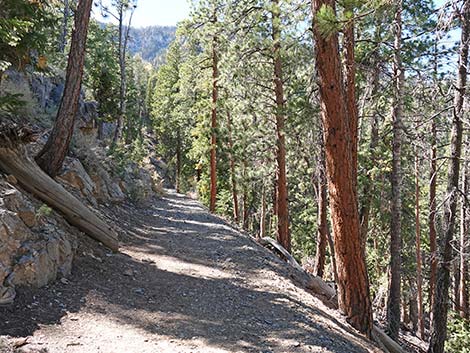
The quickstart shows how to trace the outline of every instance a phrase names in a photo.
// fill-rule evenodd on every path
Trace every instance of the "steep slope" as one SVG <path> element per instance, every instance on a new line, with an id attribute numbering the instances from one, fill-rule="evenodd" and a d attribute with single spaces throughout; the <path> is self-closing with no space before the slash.
<path id="1" fill-rule="evenodd" d="M 160 56 L 162 56 L 169 45 L 175 38 L 176 27 L 172 26 L 149 26 L 151 27 L 132 28 L 130 33 L 129 50 L 131 54 L 140 54 L 144 60 L 153 63 Z"/>
<path id="2" fill-rule="evenodd" d="M 220 219 L 209 214 L 198 202 L 170 192 L 166 197 L 154 201 L 151 207 L 137 209 L 129 205 L 115 209 L 111 219 L 127 230 L 127 238 L 123 241 L 121 254 L 110 254 L 102 248 L 90 247 L 82 243 L 71 277 L 42 290 L 23 291 L 13 307 L 0 308 L 0 317 L 8 319 L 0 321 L 0 334 L 16 337 L 30 337 L 25 348 L 30 351 L 46 349 L 50 352 L 219 352 L 305 352 L 360 353 L 381 351 L 351 330 L 338 313 L 323 306 L 321 302 L 295 284 L 290 277 L 290 269 L 278 258 Z"/>

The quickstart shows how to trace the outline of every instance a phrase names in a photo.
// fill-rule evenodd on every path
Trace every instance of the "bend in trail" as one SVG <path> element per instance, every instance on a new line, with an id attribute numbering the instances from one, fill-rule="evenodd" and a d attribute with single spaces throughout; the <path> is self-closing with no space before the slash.
<path id="1" fill-rule="evenodd" d="M 101 248 L 81 248 L 71 277 L 45 288 L 33 291 L 23 290 L 14 308 L 0 308 L 0 326 L 0 334 L 16 337 L 30 336 L 24 352 L 45 349 L 49 352 L 124 352 L 128 353 L 165 352 L 221 353 L 226 352 L 304 352 L 361 353 L 379 351 L 374 346 L 351 330 L 338 313 L 325 307 L 322 303 L 290 280 L 288 265 L 219 218 L 209 214 L 198 202 L 170 191 L 167 196 L 156 201 L 148 208 L 123 207 L 115 216 L 116 220 L 128 233 L 122 244 L 121 254 L 109 254 Z"/>

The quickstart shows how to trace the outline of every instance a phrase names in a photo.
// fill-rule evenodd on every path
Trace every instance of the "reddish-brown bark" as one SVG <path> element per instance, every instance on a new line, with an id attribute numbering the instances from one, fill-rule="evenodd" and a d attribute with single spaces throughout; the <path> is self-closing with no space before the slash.
<path id="1" fill-rule="evenodd" d="M 318 172 L 317 188 L 318 200 L 318 211 L 317 224 L 318 228 L 317 233 L 316 256 L 315 257 L 314 274 L 319 277 L 323 277 L 324 273 L 325 261 L 329 235 L 327 212 L 328 193 L 327 182 L 325 173 L 326 173 L 324 145 L 321 142 L 321 148 Z M 323 139 L 323 135 L 319 138 Z"/>
<path id="2" fill-rule="evenodd" d="M 41 168 L 52 177 L 55 177 L 61 169 L 69 148 L 73 132 L 75 119 L 78 109 L 85 56 L 85 50 L 90 14 L 93 0 L 79 0 L 74 21 L 74 28 L 72 32 L 71 46 L 68 59 L 64 92 L 57 115 L 56 121 L 49 137 L 44 147 L 36 157 L 36 161 Z"/>
<path id="3" fill-rule="evenodd" d="M 232 195 L 234 215 L 234 220 L 237 224 L 240 218 L 239 216 L 238 193 L 237 188 L 237 184 L 235 170 L 235 160 L 233 154 L 233 149 L 232 126 L 232 121 L 230 111 L 227 114 L 227 123 L 228 137 L 229 159 L 231 173 L 232 191 Z"/>
<path id="4" fill-rule="evenodd" d="M 276 123 L 277 145 L 276 157 L 277 161 L 277 203 L 278 229 L 277 240 L 289 253 L 291 250 L 291 242 L 289 228 L 288 199 L 286 167 L 286 145 L 285 140 L 284 91 L 282 76 L 281 45 L 280 15 L 279 0 L 273 0 L 272 21 L 273 52 L 274 62 L 274 84 L 276 107 Z"/>
<path id="5" fill-rule="evenodd" d="M 324 37 L 315 20 L 313 24 L 316 54 L 316 63 L 318 74 L 324 135 L 328 184 L 336 256 L 338 276 L 338 302 L 340 310 L 345 314 L 349 323 L 360 331 L 370 336 L 373 323 L 368 278 L 364 255 L 361 245 L 357 199 L 353 180 L 354 174 L 351 159 L 350 129 L 348 124 L 347 103 L 344 90 L 337 33 Z M 335 10 L 335 0 L 312 0 L 312 10 L 315 18 L 321 6 L 328 6 Z"/>
<path id="6" fill-rule="evenodd" d="M 353 166 L 353 177 L 354 188 L 357 192 L 357 183 L 358 143 L 358 111 L 356 99 L 356 83 L 355 42 L 354 20 L 352 18 L 346 25 L 344 32 L 345 70 L 345 87 L 350 134 L 351 162 Z M 344 10 L 353 12 L 352 6 L 346 2 L 347 6 Z"/>

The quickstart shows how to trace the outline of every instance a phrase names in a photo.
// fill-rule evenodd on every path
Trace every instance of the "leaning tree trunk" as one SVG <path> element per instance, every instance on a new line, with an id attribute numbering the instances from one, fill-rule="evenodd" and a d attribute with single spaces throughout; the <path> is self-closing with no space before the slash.
<path id="1" fill-rule="evenodd" d="M 460 161 L 462 146 L 463 128 L 462 123 L 464 96 L 466 92 L 467 74 L 468 54 L 470 34 L 470 0 L 465 0 L 460 17 L 462 30 L 461 37 L 457 83 L 455 91 L 451 139 L 451 161 L 448 172 L 447 179 L 447 193 L 444 211 L 443 228 L 442 241 L 440 245 L 440 261 L 437 274 L 437 278 L 435 292 L 435 299 L 433 307 L 433 320 L 431 326 L 431 335 L 428 353 L 443 353 L 447 332 L 447 324 L 449 299 L 450 271 L 449 269 L 452 258 L 452 243 L 454 236 L 458 197 L 460 165 Z"/>
<path id="2" fill-rule="evenodd" d="M 348 125 L 347 103 L 344 90 L 337 32 L 326 37 L 318 26 L 316 19 L 321 8 L 325 5 L 335 10 L 335 0 L 312 0 L 312 7 L 314 18 L 313 24 L 316 54 L 316 61 L 318 73 L 325 146 L 328 183 L 332 221 L 338 270 L 338 302 L 340 310 L 345 314 L 349 323 L 361 332 L 370 337 L 373 323 L 367 271 L 364 254 L 361 247 L 357 198 L 353 178 L 355 174 L 351 160 L 350 129 Z"/>
<path id="3" fill-rule="evenodd" d="M 402 205 L 401 194 L 402 173 L 401 168 L 402 121 L 404 73 L 402 65 L 401 52 L 402 18 L 402 0 L 397 0 L 395 5 L 396 9 L 393 25 L 394 31 L 394 45 L 393 62 L 394 82 L 392 116 L 393 125 L 392 160 L 392 166 L 391 187 L 392 191 L 391 210 L 390 243 L 390 267 L 389 290 L 387 305 L 387 311 L 388 331 L 390 336 L 394 339 L 398 338 L 400 326 L 401 274 L 401 250 L 402 246 L 401 225 L 401 209 Z"/>
<path id="4" fill-rule="evenodd" d="M 60 212 L 68 222 L 94 239 L 99 241 L 114 251 L 118 250 L 117 234 L 104 222 L 100 219 L 88 208 L 43 171 L 38 166 L 26 153 L 23 144 L 30 141 L 32 134 L 29 130 L 0 126 L 0 169 L 7 173 L 12 175 L 17 179 L 19 183 L 26 191 L 30 192 L 53 208 Z"/>
<path id="5" fill-rule="evenodd" d="M 289 229 L 288 196 L 286 169 L 286 144 L 285 140 L 284 91 L 282 76 L 281 44 L 280 13 L 279 0 L 273 0 L 272 21 L 273 55 L 274 61 L 274 86 L 276 106 L 276 123 L 277 145 L 277 201 L 278 231 L 277 238 L 279 242 L 287 251 L 291 252 L 291 241 Z"/>
<path id="6" fill-rule="evenodd" d="M 68 61 L 64 93 L 53 129 L 45 145 L 36 158 L 38 165 L 48 174 L 53 177 L 57 175 L 62 167 L 64 161 L 68 151 L 73 133 L 75 119 L 78 109 L 85 56 L 85 48 L 91 9 L 94 0 L 79 0 L 77 10 L 75 16 L 75 23 L 73 31 L 70 51 Z"/>

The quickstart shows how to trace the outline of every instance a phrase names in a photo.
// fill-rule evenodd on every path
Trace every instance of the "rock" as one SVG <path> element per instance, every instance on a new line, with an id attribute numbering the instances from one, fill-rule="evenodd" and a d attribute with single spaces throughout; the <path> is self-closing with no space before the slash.
<path id="1" fill-rule="evenodd" d="M 86 171 L 79 159 L 67 157 L 64 164 L 63 171 L 57 178 L 57 180 L 68 185 L 73 188 L 79 190 L 84 197 L 93 205 L 96 206 L 97 202 L 94 196 L 96 186 L 92 179 Z"/>
<path id="2" fill-rule="evenodd" d="M 15 176 L 11 175 L 9 175 L 6 177 L 6 181 L 10 183 L 11 184 L 16 185 L 18 182 Z"/>
<path id="3" fill-rule="evenodd" d="M 9 305 L 13 303 L 15 299 L 16 295 L 16 292 L 14 288 L 10 287 L 5 287 L 1 285 L 0 286 L 0 306 L 5 305 Z"/>
<path id="4" fill-rule="evenodd" d="M 26 225 L 31 228 L 37 224 L 35 207 L 33 205 L 19 190 L 6 183 L 0 183 L 0 209 L 3 205 L 3 207 L 11 211 L 16 212 Z"/>
<path id="5" fill-rule="evenodd" d="M 120 179 L 116 177 L 111 177 L 111 173 L 106 169 L 110 161 L 97 149 L 87 149 L 78 151 L 80 158 L 94 185 L 93 197 L 100 203 L 105 203 L 109 202 L 116 203 L 120 203 L 124 201 L 126 197 L 119 185 Z M 116 168 L 109 167 L 109 171 Z"/>
<path id="6" fill-rule="evenodd" d="M 26 194 L 0 178 L 0 238 L 0 304 L 7 304 L 12 302 L 16 296 L 15 287 L 19 285 L 27 285 L 41 287 L 56 279 L 58 275 L 65 276 L 70 273 L 75 252 L 77 247 L 75 233 L 70 226 L 56 214 L 47 215 L 42 222 L 37 222 L 36 211 L 40 203 L 32 199 Z"/>

